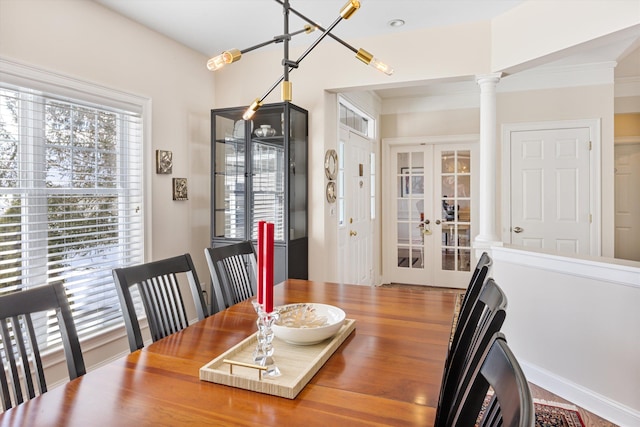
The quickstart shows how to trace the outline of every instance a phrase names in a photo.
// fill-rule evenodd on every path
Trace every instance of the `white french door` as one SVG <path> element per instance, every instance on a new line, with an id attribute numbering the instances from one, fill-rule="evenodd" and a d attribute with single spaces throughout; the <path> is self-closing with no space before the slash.
<path id="1" fill-rule="evenodd" d="M 385 221 L 385 240 L 383 256 L 385 282 L 450 287 L 463 287 L 468 283 L 471 267 L 476 263 L 472 258 L 471 244 L 474 228 L 476 204 L 475 199 L 477 191 L 471 170 L 475 167 L 475 144 L 444 144 L 400 145 L 390 147 L 389 161 L 384 180 L 388 185 L 386 211 L 390 221 Z"/>

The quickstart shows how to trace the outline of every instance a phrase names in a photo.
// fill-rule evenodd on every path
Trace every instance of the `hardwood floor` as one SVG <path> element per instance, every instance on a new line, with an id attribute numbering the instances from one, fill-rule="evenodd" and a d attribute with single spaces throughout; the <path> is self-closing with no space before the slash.
<path id="1" fill-rule="evenodd" d="M 585 425 L 585 427 L 619 427 L 618 425 L 610 422 L 584 409 L 579 407 L 573 403 L 554 394 L 530 382 L 531 391 L 534 399 L 538 399 L 569 404 L 576 406 Z M 389 287 L 408 288 L 413 290 L 432 291 L 450 292 L 457 293 L 463 293 L 464 289 L 450 288 L 444 288 L 432 286 L 412 285 L 392 283 L 393 284 L 384 284 L 383 287 Z"/>

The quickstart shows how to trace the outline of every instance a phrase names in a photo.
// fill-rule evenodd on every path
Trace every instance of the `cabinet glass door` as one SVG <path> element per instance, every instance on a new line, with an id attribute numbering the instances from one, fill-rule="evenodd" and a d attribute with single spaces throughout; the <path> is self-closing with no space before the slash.
<path id="1" fill-rule="evenodd" d="M 307 120 L 307 113 L 292 107 L 289 110 L 289 131 L 290 135 L 289 142 L 289 205 L 290 212 L 289 221 L 289 240 L 305 238 L 307 235 Z"/>
<path id="2" fill-rule="evenodd" d="M 251 225 L 251 239 L 257 239 L 257 225 L 260 220 L 274 223 L 274 241 L 285 241 L 285 173 L 286 169 L 285 164 L 284 118 L 282 108 L 263 108 L 253 117 L 254 129 L 251 135 L 251 154 L 252 158 L 251 171 L 251 201 L 250 205 Z"/>
<path id="3" fill-rule="evenodd" d="M 245 132 L 250 132 L 249 124 L 241 119 L 241 113 L 230 113 L 215 116 L 215 142 L 214 177 L 213 181 L 215 198 L 213 205 L 215 220 L 214 236 L 235 239 L 244 239 L 245 233 L 246 215 L 245 217 L 246 163 Z"/>

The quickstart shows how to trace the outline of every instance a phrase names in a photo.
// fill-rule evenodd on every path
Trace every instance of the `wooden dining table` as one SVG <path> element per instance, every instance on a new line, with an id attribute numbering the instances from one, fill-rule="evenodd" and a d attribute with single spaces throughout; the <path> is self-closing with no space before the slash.
<path id="1" fill-rule="evenodd" d="M 349 319 L 355 319 L 355 329 L 294 399 L 289 399 L 200 380 L 200 368 L 256 331 L 256 314 L 250 301 L 244 301 L 169 336 L 47 392 L 0 415 L 0 426 L 218 426 L 229 425 L 252 426 L 381 426 L 433 426 L 453 317 L 455 293 L 396 288 L 360 286 L 290 279 L 274 287 L 274 301 L 276 305 L 301 302 L 323 303 L 341 307 Z M 274 357 L 277 361 L 277 338 Z"/>

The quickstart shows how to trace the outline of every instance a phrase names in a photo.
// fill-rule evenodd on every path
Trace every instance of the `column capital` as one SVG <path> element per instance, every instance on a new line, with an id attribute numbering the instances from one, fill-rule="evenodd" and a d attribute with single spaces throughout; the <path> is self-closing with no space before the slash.
<path id="1" fill-rule="evenodd" d="M 484 84 L 485 83 L 498 83 L 503 75 L 505 73 L 499 72 L 498 73 L 494 73 L 486 74 L 476 75 L 476 82 L 480 85 Z"/>

